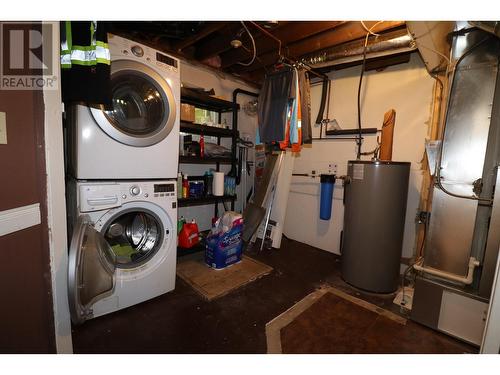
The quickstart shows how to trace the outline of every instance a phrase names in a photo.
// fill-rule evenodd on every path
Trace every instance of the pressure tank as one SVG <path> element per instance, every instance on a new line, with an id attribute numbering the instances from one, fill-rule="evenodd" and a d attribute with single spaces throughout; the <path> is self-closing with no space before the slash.
<path id="1" fill-rule="evenodd" d="M 348 175 L 344 188 L 345 200 L 344 223 L 341 251 L 342 278 L 348 283 L 358 288 L 377 293 L 390 293 L 398 289 L 400 275 L 400 267 L 407 201 L 410 167 L 411 163 L 407 162 L 373 161 L 357 161 L 348 161 Z"/>

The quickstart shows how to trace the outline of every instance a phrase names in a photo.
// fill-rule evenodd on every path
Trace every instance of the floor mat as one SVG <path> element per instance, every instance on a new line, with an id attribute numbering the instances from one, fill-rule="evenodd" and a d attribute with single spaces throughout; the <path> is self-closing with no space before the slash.
<path id="1" fill-rule="evenodd" d="M 273 268 L 252 258 L 246 256 L 242 256 L 242 260 L 238 263 L 221 270 L 216 270 L 211 268 L 206 265 L 203 258 L 196 253 L 195 256 L 187 256 L 180 259 L 177 265 L 177 275 L 188 284 L 192 287 L 203 297 L 209 301 L 227 294 L 271 272 Z"/>
<path id="2" fill-rule="evenodd" d="M 307 354 L 318 354 L 322 353 L 343 354 L 355 353 L 364 354 L 374 353 L 383 354 L 414 353 L 464 353 L 461 346 L 452 342 L 445 337 L 427 328 L 407 320 L 400 316 L 364 301 L 331 287 L 320 289 L 306 297 L 301 301 L 266 325 L 268 353 Z"/>

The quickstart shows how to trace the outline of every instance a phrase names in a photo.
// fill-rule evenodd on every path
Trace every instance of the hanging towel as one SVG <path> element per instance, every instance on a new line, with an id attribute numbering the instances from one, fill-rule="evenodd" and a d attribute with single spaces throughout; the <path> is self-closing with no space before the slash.
<path id="1" fill-rule="evenodd" d="M 308 74 L 306 73 L 306 69 L 302 68 L 299 71 L 299 80 L 300 96 L 302 135 L 302 139 L 304 144 L 308 144 L 312 143 L 311 101 L 310 96 L 310 80 Z"/>
<path id="2" fill-rule="evenodd" d="M 287 105 L 287 109 L 286 114 L 287 112 L 287 117 L 285 131 L 285 136 L 283 140 L 279 142 L 279 149 L 284 150 L 290 146 L 290 133 L 292 117 L 293 109 L 293 103 L 294 102 L 290 101 Z"/>
<path id="3" fill-rule="evenodd" d="M 290 123 L 290 143 L 293 144 L 298 143 L 299 139 L 298 135 L 299 131 L 299 127 L 298 108 L 300 99 L 299 88 L 298 77 L 298 73 L 297 69 L 294 69 L 293 74 L 293 80 L 295 93 L 294 98 L 292 104 L 292 117 Z"/>
<path id="4" fill-rule="evenodd" d="M 303 140 L 302 131 L 302 121 L 301 98 L 301 94 L 299 89 L 297 89 L 296 105 L 297 109 L 296 123 L 297 133 L 297 140 L 296 142 L 292 142 L 292 152 L 300 152 L 302 147 Z"/>
<path id="5" fill-rule="evenodd" d="M 299 87 L 298 75 L 298 71 L 294 68 L 293 83 L 293 88 L 295 92 L 294 99 L 289 100 L 287 108 L 287 118 L 285 134 L 285 139 L 279 143 L 280 150 L 286 150 L 287 148 L 291 148 L 293 152 L 300 152 L 302 144 L 301 108 L 301 95 Z"/>
<path id="6" fill-rule="evenodd" d="M 61 81 L 62 98 L 65 103 L 82 102 L 86 104 L 112 106 L 112 100 L 110 84 L 110 53 L 107 41 L 107 26 L 106 22 L 86 21 L 63 21 L 60 28 L 61 32 Z"/>
<path id="7" fill-rule="evenodd" d="M 287 109 L 289 101 L 295 97 L 295 90 L 293 76 L 293 70 L 289 68 L 281 69 L 283 70 L 266 75 L 258 100 L 258 121 L 260 138 L 263 143 L 279 142 L 284 140 L 285 136 L 287 120 Z"/>

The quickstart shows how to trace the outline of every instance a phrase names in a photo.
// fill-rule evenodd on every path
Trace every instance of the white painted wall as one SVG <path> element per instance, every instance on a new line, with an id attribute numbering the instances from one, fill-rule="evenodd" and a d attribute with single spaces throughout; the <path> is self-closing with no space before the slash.
<path id="1" fill-rule="evenodd" d="M 413 54 L 409 63 L 390 67 L 380 72 L 372 71 L 365 73 L 363 81 L 362 110 L 362 127 L 374 127 L 381 128 L 385 112 L 393 107 L 396 111 L 396 121 L 394 137 L 393 161 L 411 161 L 411 170 L 402 257 L 410 257 L 414 254 L 416 229 L 415 218 L 418 209 L 422 178 L 421 163 L 424 152 L 424 142 L 430 125 L 434 79 L 429 76 L 421 59 L 418 54 Z M 334 194 L 333 213 L 330 221 L 319 220 L 319 182 L 306 177 L 293 177 L 284 232 L 290 238 L 339 255 L 340 235 L 343 225 L 343 190 L 341 181 L 337 182 Z M 332 84 L 329 111 L 329 119 L 336 119 L 341 127 L 345 129 L 357 127 L 357 90 L 359 82 L 360 66 L 330 73 Z M 347 171 L 347 161 L 356 158 L 356 145 L 354 140 L 314 141 L 311 147 L 305 147 L 294 165 L 304 167 L 310 165 L 311 169 L 327 161 L 338 164 L 338 175 L 344 175 Z M 321 85 L 312 86 L 311 95 L 313 117 L 317 116 L 321 94 Z M 376 136 L 367 135 L 363 145 L 363 151 L 371 151 L 376 145 Z M 319 125 L 313 129 L 314 137 L 319 137 Z"/>
<path id="2" fill-rule="evenodd" d="M 259 92 L 254 88 L 249 86 L 243 82 L 221 73 L 217 73 L 210 69 L 197 65 L 193 65 L 182 60 L 181 65 L 181 80 L 183 84 L 200 87 L 207 89 L 214 88 L 216 96 L 222 96 L 225 100 L 232 101 L 232 95 L 234 90 L 238 88 L 253 92 Z M 211 221 L 214 211 L 214 204 L 203 206 L 185 207 L 179 209 L 179 216 L 184 216 L 187 220 L 196 219 L 200 230 L 210 229 L 211 225 Z M 257 116 L 251 117 L 246 115 L 241 108 L 238 114 L 238 129 L 241 137 L 246 134 L 254 141 L 257 125 Z M 205 171 L 211 168 L 215 168 L 215 165 L 198 165 L 182 164 L 178 167 L 180 171 L 189 175 L 203 175 Z M 237 190 L 238 200 L 235 206 L 235 211 L 241 211 L 243 196 L 240 185 Z M 238 99 L 241 106 L 248 101 L 256 98 L 245 95 L 239 93 Z M 232 123 L 232 114 L 225 114 L 222 119 L 226 119 L 228 126 Z M 221 171 L 228 172 L 231 166 L 221 166 Z M 219 214 L 224 212 L 222 204 L 219 204 Z M 229 146 L 230 143 L 228 139 L 223 145 Z M 253 159 L 253 153 L 249 153 L 249 158 Z M 248 184 L 248 189 L 254 183 L 252 182 Z M 230 209 L 230 202 L 226 204 Z"/>

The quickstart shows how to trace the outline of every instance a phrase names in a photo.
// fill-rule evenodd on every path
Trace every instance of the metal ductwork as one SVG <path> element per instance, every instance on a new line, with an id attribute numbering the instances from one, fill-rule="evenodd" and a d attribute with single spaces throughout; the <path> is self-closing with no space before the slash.
<path id="1" fill-rule="evenodd" d="M 302 61 L 316 68 L 338 65 L 362 60 L 363 56 L 365 39 L 348 43 L 329 48 L 303 56 Z M 406 29 L 383 34 L 377 37 L 371 37 L 366 48 L 366 57 L 367 59 L 414 51 L 417 49 L 416 45 L 411 36 Z"/>
<path id="2" fill-rule="evenodd" d="M 469 21 L 470 24 L 499 37 L 500 37 L 500 22 L 498 21 Z"/>

